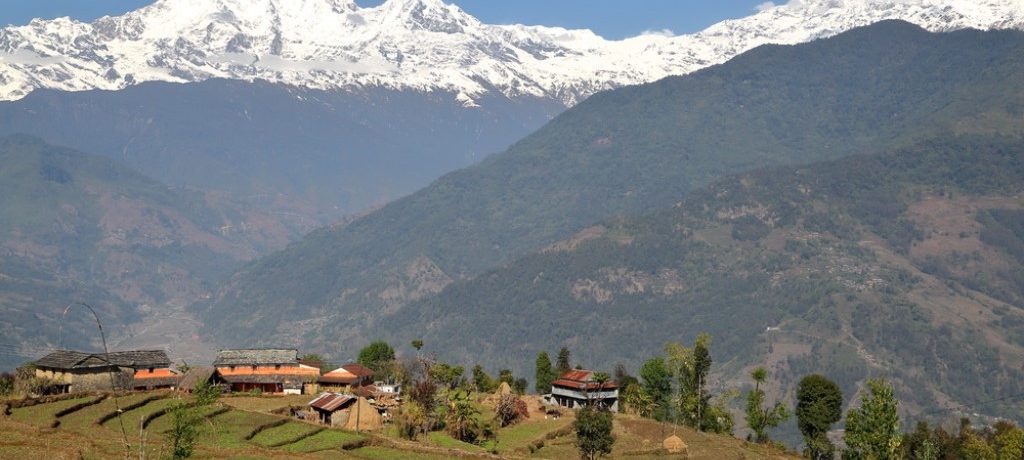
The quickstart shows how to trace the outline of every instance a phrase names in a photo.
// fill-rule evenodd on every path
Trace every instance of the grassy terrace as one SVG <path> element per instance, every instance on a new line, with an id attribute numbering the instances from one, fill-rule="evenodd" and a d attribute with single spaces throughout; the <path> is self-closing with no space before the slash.
<path id="1" fill-rule="evenodd" d="M 31 424 L 36 426 L 47 427 L 55 420 L 57 413 L 63 410 L 79 404 L 94 400 L 96 397 L 83 397 L 35 406 L 12 409 L 11 417 L 15 420 Z"/>
<path id="2" fill-rule="evenodd" d="M 402 459 L 425 460 L 454 458 L 492 458 L 488 451 L 495 447 L 502 458 L 577 458 L 573 434 L 567 429 L 572 423 L 571 412 L 559 420 L 545 419 L 543 414 L 531 413 L 531 418 L 516 425 L 499 430 L 497 444 L 482 447 L 457 441 L 443 432 L 432 433 L 414 442 L 400 439 L 394 429 L 358 434 L 295 421 L 270 412 L 308 402 L 310 396 L 296 397 L 224 398 L 207 410 L 196 448 L 196 458 L 217 458 Z M 116 458 L 125 456 L 124 438 L 116 418 L 97 426 L 96 420 L 114 411 L 114 402 L 110 399 L 65 415 L 57 428 L 49 428 L 55 413 L 93 398 L 77 398 L 12 410 L 11 417 L 0 417 L 0 458 Z M 617 439 L 612 458 L 657 458 L 661 441 L 673 429 L 648 420 L 617 415 L 614 433 Z M 675 432 L 689 445 L 690 458 L 793 458 L 783 453 L 729 437 L 708 435 L 677 427 Z M 176 395 L 152 400 L 122 414 L 132 452 L 137 455 L 142 439 L 139 432 L 139 419 L 178 402 Z M 172 416 L 164 415 L 153 419 L 145 431 L 145 450 L 149 459 L 167 456 L 164 434 L 170 426 Z M 118 405 L 123 408 L 166 394 L 153 392 L 127 395 L 118 398 Z M 488 417 L 490 412 L 485 409 L 481 416 Z"/>

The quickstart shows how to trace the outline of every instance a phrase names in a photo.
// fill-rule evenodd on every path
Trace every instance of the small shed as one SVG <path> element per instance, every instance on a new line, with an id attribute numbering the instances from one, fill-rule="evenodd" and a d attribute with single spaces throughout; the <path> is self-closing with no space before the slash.
<path id="1" fill-rule="evenodd" d="M 309 403 L 310 408 L 318 415 L 319 422 L 330 426 L 343 427 L 348 423 L 350 415 L 350 409 L 357 401 L 358 397 L 336 393 L 326 392 L 321 394 Z"/>

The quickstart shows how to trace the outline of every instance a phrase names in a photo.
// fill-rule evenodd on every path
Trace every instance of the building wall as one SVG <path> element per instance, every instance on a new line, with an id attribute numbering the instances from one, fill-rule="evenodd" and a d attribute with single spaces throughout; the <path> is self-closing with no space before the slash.
<path id="1" fill-rule="evenodd" d="M 113 387 L 111 385 L 111 376 L 107 368 L 60 370 L 36 368 L 36 376 L 52 380 L 69 385 L 68 392 L 110 391 Z M 118 368 L 113 374 L 114 386 L 118 389 L 130 389 L 134 373 L 134 369 L 126 368 Z"/>

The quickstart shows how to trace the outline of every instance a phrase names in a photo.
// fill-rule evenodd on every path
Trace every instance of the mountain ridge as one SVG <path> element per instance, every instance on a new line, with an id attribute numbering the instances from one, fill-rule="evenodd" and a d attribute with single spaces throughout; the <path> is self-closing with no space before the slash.
<path id="1" fill-rule="evenodd" d="M 987 0 L 983 2 L 921 0 L 881 3 L 864 0 L 799 0 L 766 8 L 746 18 L 723 21 L 695 34 L 674 36 L 651 34 L 616 41 L 606 40 L 590 31 L 538 26 L 484 24 L 456 6 L 437 0 L 388 0 L 377 7 L 361 8 L 351 1 L 321 0 L 240 2 L 235 0 L 163 0 L 121 16 L 100 18 L 90 24 L 62 18 L 0 29 L 0 99 L 19 99 L 38 87 L 75 91 L 91 89 L 117 90 L 144 81 L 188 82 L 216 78 L 263 80 L 316 89 L 379 88 L 450 91 L 467 109 L 476 106 L 478 97 L 494 91 L 508 97 L 541 97 L 571 106 L 595 92 L 682 74 L 722 62 L 764 43 L 792 44 L 823 38 L 885 19 L 904 19 L 933 31 L 1024 27 L 1024 6 L 1011 1 Z"/>
<path id="2" fill-rule="evenodd" d="M 321 228 L 285 249 L 248 264 L 223 285 L 211 305 L 197 306 L 213 332 L 229 320 L 232 332 L 216 334 L 227 343 L 252 339 L 254 330 L 268 335 L 267 341 L 284 340 L 325 349 L 366 340 L 364 327 L 407 304 L 438 293 L 454 280 L 471 278 L 563 239 L 610 216 L 649 212 L 679 201 L 689 191 L 726 174 L 763 166 L 806 163 L 903 145 L 946 132 L 1020 132 L 1021 78 L 1024 33 L 964 31 L 934 35 L 908 23 L 893 21 L 856 29 L 826 40 L 794 46 L 764 46 L 722 65 L 644 85 L 614 90 L 589 98 L 525 139 L 474 166 L 446 175 L 425 189 L 394 202 L 342 228 Z M 316 332 L 299 337 L 287 333 L 296 327 Z"/>

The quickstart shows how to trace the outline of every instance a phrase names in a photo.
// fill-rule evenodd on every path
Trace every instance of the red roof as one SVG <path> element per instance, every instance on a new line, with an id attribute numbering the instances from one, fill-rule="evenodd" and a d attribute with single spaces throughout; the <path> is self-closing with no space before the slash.
<path id="1" fill-rule="evenodd" d="M 335 393 L 323 393 L 308 404 L 314 408 L 332 412 L 342 408 L 350 403 L 355 401 L 356 398 L 352 396 Z"/>
<path id="2" fill-rule="evenodd" d="M 602 385 L 594 381 L 593 376 L 594 372 L 587 370 L 573 370 L 562 374 L 559 378 L 552 382 L 552 386 L 557 386 L 587 391 L 606 390 L 612 390 L 618 388 L 616 383 L 609 380 Z"/>
<path id="3" fill-rule="evenodd" d="M 371 377 L 374 375 L 374 371 L 360 364 L 356 363 L 353 363 L 342 366 L 342 368 L 357 376 L 362 377 Z"/>

